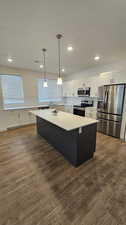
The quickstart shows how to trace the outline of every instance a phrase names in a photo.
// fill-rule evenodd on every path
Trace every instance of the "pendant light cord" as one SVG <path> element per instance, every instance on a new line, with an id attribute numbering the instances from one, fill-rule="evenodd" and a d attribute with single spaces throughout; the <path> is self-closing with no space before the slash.
<path id="1" fill-rule="evenodd" d="M 61 51 L 60 46 L 61 48 L 60 44 L 60 40 L 62 37 L 62 35 L 61 34 L 57 34 L 56 36 L 58 40 L 58 50 L 59 64 L 59 79 L 61 76 Z"/>
<path id="2" fill-rule="evenodd" d="M 58 49 L 59 61 L 59 79 L 61 75 L 61 69 L 60 71 L 61 64 L 61 60 L 60 51 L 61 53 L 60 48 L 60 39 L 58 39 Z"/>
<path id="3" fill-rule="evenodd" d="M 44 49 L 46 48 L 42 49 L 43 53 L 43 59 L 44 71 L 44 79 L 46 82 L 46 64 L 45 55 L 46 49 Z"/>

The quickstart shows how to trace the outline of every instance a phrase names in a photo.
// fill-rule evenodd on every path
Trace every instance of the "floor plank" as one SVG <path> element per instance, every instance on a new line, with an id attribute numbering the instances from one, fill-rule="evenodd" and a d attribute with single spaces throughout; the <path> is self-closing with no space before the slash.
<path id="1" fill-rule="evenodd" d="M 75 168 L 66 161 L 63 156 L 42 138 L 37 135 L 35 126 L 29 126 L 0 133 L 0 225 L 126 225 L 126 144 L 117 139 L 98 133 L 97 136 L 97 147 L 94 159 L 89 161 L 77 168 Z"/>

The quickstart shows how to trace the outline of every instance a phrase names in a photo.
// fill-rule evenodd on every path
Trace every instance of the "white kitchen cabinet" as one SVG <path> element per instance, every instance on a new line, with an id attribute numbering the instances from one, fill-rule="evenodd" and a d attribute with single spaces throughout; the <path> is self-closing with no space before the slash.
<path id="1" fill-rule="evenodd" d="M 29 111 L 27 110 L 21 110 L 20 113 L 19 121 L 19 125 L 25 125 L 30 123 L 30 118 Z"/>
<path id="2" fill-rule="evenodd" d="M 78 84 L 78 83 L 75 79 L 73 82 L 73 96 L 76 97 L 77 97 Z"/>
<path id="3" fill-rule="evenodd" d="M 5 112 L 2 110 L 0 110 L 0 132 L 6 130 L 7 128 L 7 121 Z"/>
<path id="4" fill-rule="evenodd" d="M 88 117 L 89 117 L 93 119 L 97 119 L 97 108 L 95 107 L 86 107 L 85 110 L 85 116 Z"/>
<path id="5" fill-rule="evenodd" d="M 82 79 L 77 80 L 65 81 L 63 84 L 63 96 L 66 97 L 70 97 L 74 96 L 77 97 L 77 92 L 78 88 L 90 87 L 91 89 L 91 96 L 93 97 L 97 97 L 98 95 L 98 86 L 101 86 L 102 85 L 100 81 L 98 84 L 98 80 L 97 82 L 95 77 L 92 77 L 92 81 L 88 80 L 86 81 Z"/>
<path id="6" fill-rule="evenodd" d="M 18 122 L 19 126 L 30 124 L 35 123 L 36 119 L 34 116 L 35 115 L 32 115 L 29 111 L 29 109 L 24 109 L 26 110 L 20 110 L 20 112 L 18 112 L 18 120 L 19 118 Z"/>
<path id="7" fill-rule="evenodd" d="M 73 81 L 65 81 L 63 84 L 63 97 L 70 97 L 74 96 L 74 92 Z"/>
<path id="8" fill-rule="evenodd" d="M 83 88 L 85 83 L 84 84 L 83 80 L 73 80 L 69 81 L 65 81 L 63 84 L 63 96 L 66 97 L 77 97 L 77 94 L 78 88 Z"/>
<path id="9" fill-rule="evenodd" d="M 36 123 L 36 118 L 32 113 L 28 112 L 29 116 L 29 123 L 31 124 Z"/>
<path id="10" fill-rule="evenodd" d="M 63 88 L 63 96 L 66 97 L 70 97 L 74 96 L 75 92 L 74 94 L 74 86 L 73 81 L 66 81 L 65 83 L 64 81 Z"/>
<path id="11" fill-rule="evenodd" d="M 73 106 L 71 105 L 66 105 L 64 106 L 65 110 L 64 111 L 69 113 L 73 113 Z"/>
<path id="12" fill-rule="evenodd" d="M 73 80 L 73 92 L 75 97 L 76 97 L 78 96 L 77 91 L 78 93 L 78 88 L 83 88 L 83 83 L 85 83 L 81 80 Z"/>
<path id="13" fill-rule="evenodd" d="M 9 110 L 7 111 L 5 111 L 4 114 L 4 118 L 7 129 L 8 128 L 19 126 L 20 114 L 20 112 L 16 110 L 17 111 L 13 110 L 10 111 L 11 110 Z"/>
<path id="14" fill-rule="evenodd" d="M 65 81 L 63 83 L 63 97 L 67 97 L 68 95 L 68 90 L 69 86 L 68 88 L 68 83 L 69 82 Z"/>
<path id="15" fill-rule="evenodd" d="M 35 116 L 32 115 L 29 111 L 29 109 L 24 109 L 26 110 L 4 110 L 6 111 L 2 110 L 0 112 L 0 131 L 3 131 L 9 128 L 11 128 L 25 125 L 35 123 L 36 119 Z"/>
<path id="16" fill-rule="evenodd" d="M 63 88 L 63 97 L 67 97 L 68 92 L 67 91 L 67 85 L 68 87 L 67 83 L 68 85 L 67 81 L 64 81 L 62 86 Z"/>
<path id="17" fill-rule="evenodd" d="M 16 110 L 8 110 L 6 111 L 2 110 L 4 111 L 0 111 L 0 128 L 1 132 L 3 130 L 5 130 L 12 127 L 16 127 L 20 125 L 20 111 Z"/>

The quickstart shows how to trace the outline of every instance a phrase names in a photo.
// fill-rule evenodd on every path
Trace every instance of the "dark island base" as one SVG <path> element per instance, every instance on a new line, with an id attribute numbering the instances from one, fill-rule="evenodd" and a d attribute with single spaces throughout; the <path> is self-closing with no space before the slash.
<path id="1" fill-rule="evenodd" d="M 81 128 L 81 132 L 80 134 L 79 129 L 71 130 L 72 131 L 67 131 L 59 127 L 58 127 L 51 123 L 39 117 L 37 117 L 37 130 L 39 135 L 43 137 L 57 149 L 72 165 L 76 167 L 80 165 L 84 162 L 92 158 L 95 151 L 96 143 L 96 133 L 97 125 L 96 123 L 85 127 Z"/>

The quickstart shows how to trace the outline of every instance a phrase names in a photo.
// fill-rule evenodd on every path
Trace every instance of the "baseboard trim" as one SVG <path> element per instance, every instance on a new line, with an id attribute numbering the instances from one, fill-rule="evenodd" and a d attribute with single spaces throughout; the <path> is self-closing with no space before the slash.
<path id="1" fill-rule="evenodd" d="M 33 123 L 27 124 L 14 126 L 12 127 L 8 127 L 7 130 L 11 130 L 16 129 L 23 127 L 26 127 L 31 125 L 35 125 L 36 123 L 35 122 Z"/>

